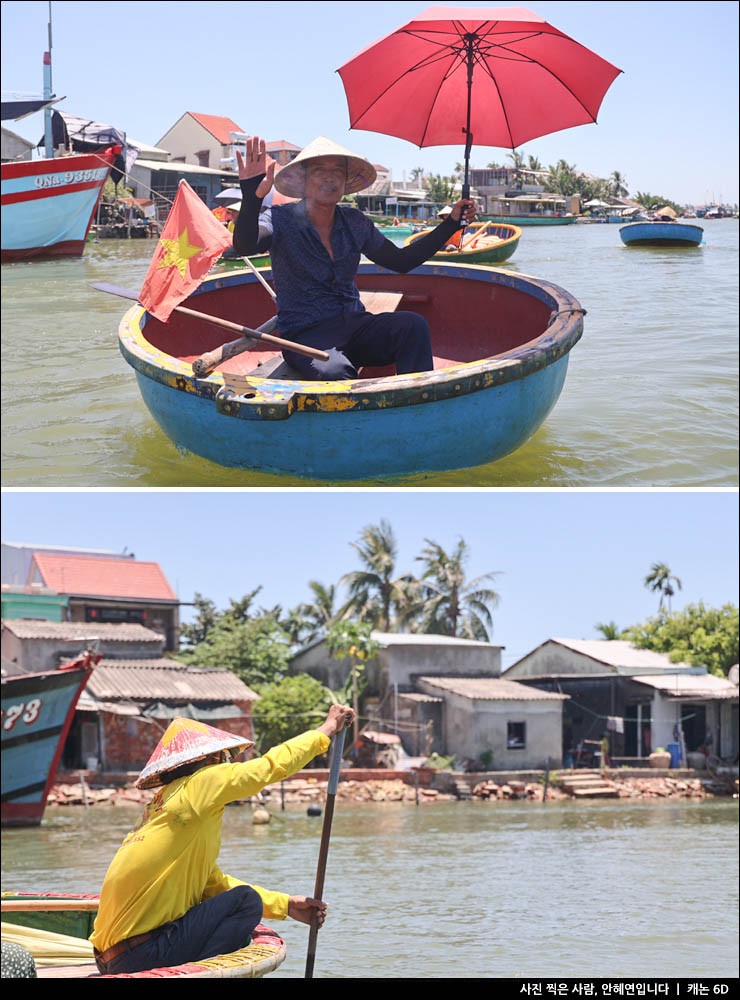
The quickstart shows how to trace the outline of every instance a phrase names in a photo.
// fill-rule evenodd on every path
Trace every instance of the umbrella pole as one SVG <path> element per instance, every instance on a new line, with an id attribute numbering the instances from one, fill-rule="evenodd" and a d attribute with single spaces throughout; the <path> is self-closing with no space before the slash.
<path id="1" fill-rule="evenodd" d="M 474 59 L 474 43 L 477 35 L 471 33 L 465 36 L 467 72 L 467 118 L 465 132 L 466 138 L 464 162 L 464 177 L 462 191 L 462 199 L 470 199 L 469 171 L 469 163 L 473 137 L 470 130 L 471 120 L 472 94 Z"/>

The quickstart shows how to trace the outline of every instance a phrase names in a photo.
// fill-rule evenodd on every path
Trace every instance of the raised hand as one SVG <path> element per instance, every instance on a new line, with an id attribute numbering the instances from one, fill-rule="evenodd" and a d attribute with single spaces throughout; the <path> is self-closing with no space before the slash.
<path id="1" fill-rule="evenodd" d="M 343 705 L 333 704 L 330 709 L 327 717 L 325 721 L 321 726 L 317 727 L 319 729 L 331 738 L 345 727 L 350 725 L 354 719 L 355 712 L 349 707 Z"/>
<path id="2" fill-rule="evenodd" d="M 265 141 L 256 136 L 246 139 L 246 155 L 242 156 L 241 152 L 237 150 L 236 155 L 239 177 L 242 180 L 265 175 L 256 190 L 257 197 L 264 198 L 269 192 L 273 185 L 276 162 L 267 156 Z"/>

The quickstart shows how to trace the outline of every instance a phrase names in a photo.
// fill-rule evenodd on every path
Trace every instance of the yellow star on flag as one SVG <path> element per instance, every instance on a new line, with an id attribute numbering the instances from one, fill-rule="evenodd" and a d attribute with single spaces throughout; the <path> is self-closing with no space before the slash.
<path id="1" fill-rule="evenodd" d="M 177 267 L 182 277 L 185 278 L 189 260 L 203 251 L 204 247 L 190 244 L 187 225 L 177 239 L 161 239 L 160 242 L 165 251 L 162 259 L 158 265 L 158 269 L 172 266 Z"/>

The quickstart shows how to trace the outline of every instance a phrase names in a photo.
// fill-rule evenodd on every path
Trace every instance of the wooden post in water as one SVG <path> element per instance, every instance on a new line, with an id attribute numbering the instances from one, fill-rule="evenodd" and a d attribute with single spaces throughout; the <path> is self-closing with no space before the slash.
<path id="1" fill-rule="evenodd" d="M 543 792 L 543 803 L 545 803 L 547 799 L 547 794 L 549 782 L 550 768 L 550 759 L 548 756 L 546 763 L 546 768 L 544 785 Z"/>

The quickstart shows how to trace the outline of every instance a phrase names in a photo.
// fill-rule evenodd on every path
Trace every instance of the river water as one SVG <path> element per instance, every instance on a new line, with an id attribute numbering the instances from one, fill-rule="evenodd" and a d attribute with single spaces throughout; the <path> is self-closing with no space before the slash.
<path id="1" fill-rule="evenodd" d="M 738 220 L 704 221 L 705 245 L 694 250 L 624 248 L 616 224 L 525 228 L 515 255 L 502 268 L 551 280 L 573 294 L 587 311 L 583 338 L 572 351 L 564 390 L 552 413 L 534 437 L 511 457 L 477 468 L 388 480 L 365 481 L 363 486 L 474 487 L 733 487 L 738 485 Z M 133 373 L 118 351 L 118 321 L 131 303 L 89 288 L 92 281 L 139 289 L 155 246 L 151 240 L 91 242 L 82 259 L 2 265 L 2 485 L 13 487 L 289 487 L 327 484 L 219 467 L 192 455 L 180 453 L 153 421 L 141 399 Z"/>
<path id="2" fill-rule="evenodd" d="M 694 801 L 631 802 L 479 802 L 336 804 L 323 888 L 330 913 L 316 943 L 314 978 L 697 979 L 738 977 L 738 803 L 734 799 Z M 90 809 L 49 807 L 41 828 L 2 831 L 2 890 L 96 892 L 115 849 L 139 815 L 138 807 L 95 807 Z M 296 806 L 282 810 L 276 799 L 269 825 L 253 825 L 249 806 L 234 806 L 225 812 L 221 867 L 236 876 L 291 893 L 313 895 L 322 822 Z M 309 930 L 288 919 L 272 925 L 286 938 L 288 959 L 270 978 L 304 978 Z"/>

